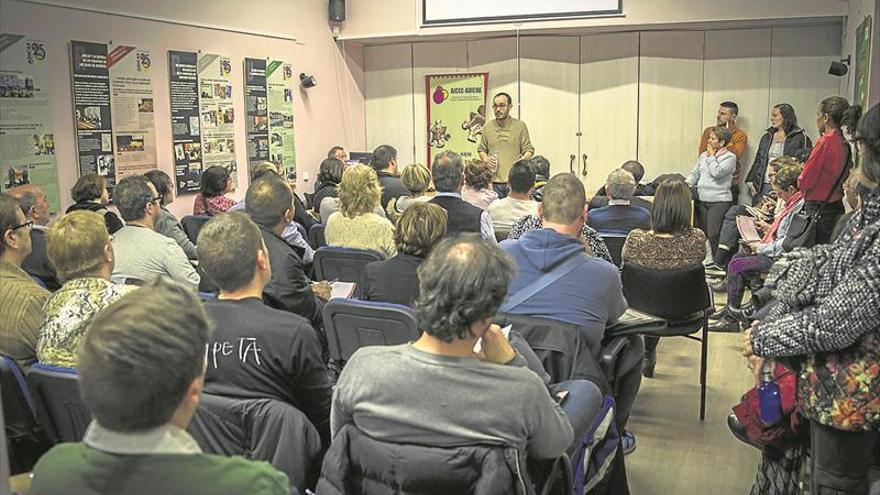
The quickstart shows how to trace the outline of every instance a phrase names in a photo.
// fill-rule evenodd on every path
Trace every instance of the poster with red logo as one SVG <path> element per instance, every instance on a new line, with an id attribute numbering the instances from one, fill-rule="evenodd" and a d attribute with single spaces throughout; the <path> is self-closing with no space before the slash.
<path id="1" fill-rule="evenodd" d="M 235 156 L 234 127 L 235 118 L 233 104 L 233 65 L 229 57 L 212 54 L 201 54 L 198 61 L 199 108 L 201 123 L 201 150 L 203 171 L 215 165 L 229 169 L 233 181 L 237 181 L 237 164 Z"/>
<path id="2" fill-rule="evenodd" d="M 476 150 L 481 138 L 484 125 L 486 121 L 486 104 L 489 73 L 458 73 L 456 74 L 435 74 L 426 76 L 426 89 L 427 121 L 425 131 L 427 135 L 427 164 L 431 163 L 434 155 L 443 151 L 454 151 L 460 154 L 465 161 L 478 157 Z"/>

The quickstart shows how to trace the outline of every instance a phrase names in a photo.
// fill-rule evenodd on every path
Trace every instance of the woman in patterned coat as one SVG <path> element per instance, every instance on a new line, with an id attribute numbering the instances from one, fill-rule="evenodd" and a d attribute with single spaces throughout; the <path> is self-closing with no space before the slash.
<path id="1" fill-rule="evenodd" d="M 874 106 L 858 126 L 856 137 L 863 158 L 862 182 L 872 189 L 861 209 L 850 220 L 834 244 L 817 246 L 809 250 L 797 250 L 784 256 L 774 265 L 767 283 L 774 288 L 779 303 L 766 317 L 745 333 L 745 354 L 768 358 L 782 358 L 799 371 L 798 394 L 802 415 L 810 421 L 813 494 L 863 494 L 868 492 L 868 476 L 880 427 L 880 186 L 880 107 Z"/>

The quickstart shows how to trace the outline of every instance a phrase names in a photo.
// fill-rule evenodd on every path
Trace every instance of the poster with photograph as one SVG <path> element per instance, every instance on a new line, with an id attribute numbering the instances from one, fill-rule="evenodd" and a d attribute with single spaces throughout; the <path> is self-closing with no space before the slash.
<path id="1" fill-rule="evenodd" d="M 855 86 L 854 104 L 860 105 L 867 110 L 868 96 L 868 81 L 870 68 L 871 48 L 872 16 L 868 15 L 856 29 L 855 54 L 855 66 L 854 70 L 855 82 Z"/>
<path id="2" fill-rule="evenodd" d="M 249 178 L 253 169 L 257 164 L 269 160 L 269 137 L 267 91 L 266 82 L 266 72 L 267 60 L 246 58 L 244 62 L 245 84 L 246 129 L 247 137 L 248 171 Z"/>
<path id="3" fill-rule="evenodd" d="M 476 150 L 482 136 L 483 127 L 486 121 L 486 94 L 488 86 L 488 73 L 459 74 L 435 74 L 426 76 L 427 120 L 425 130 L 427 134 L 427 163 L 431 163 L 432 158 L 437 152 L 450 150 L 459 153 L 465 161 L 478 157 Z"/>
<path id="4" fill-rule="evenodd" d="M 22 35 L 2 33 L 0 37 L 0 191 L 27 184 L 35 184 L 44 192 L 52 212 L 60 211 L 60 200 L 50 97 L 49 92 L 51 62 L 48 58 L 46 45 L 44 41 Z"/>
<path id="5" fill-rule="evenodd" d="M 76 133 L 77 154 L 80 174 L 96 173 L 105 177 L 108 189 L 112 191 L 115 184 L 115 170 L 111 116 L 110 81 L 108 63 L 108 44 L 79 41 L 71 41 L 71 52 L 73 105 Z"/>
<path id="6" fill-rule="evenodd" d="M 202 164 L 198 84 L 198 54 L 194 52 L 169 51 L 170 108 L 171 114 L 173 155 L 175 164 L 175 177 L 178 194 L 199 190 Z"/>
<path id="7" fill-rule="evenodd" d="M 232 91 L 233 66 L 230 58 L 214 54 L 201 54 L 198 61 L 199 112 L 200 116 L 202 164 L 203 170 L 213 166 L 222 166 L 228 168 L 235 182 L 237 166 L 235 157 L 234 126 L 235 117 L 234 113 Z"/>
<path id="8" fill-rule="evenodd" d="M 117 46 L 109 51 L 108 64 L 110 79 L 111 109 L 111 118 L 114 140 L 114 159 L 116 170 L 115 177 L 117 181 L 128 175 L 138 175 L 157 167 L 152 81 L 152 64 L 150 52 L 131 46 Z"/>
<path id="9" fill-rule="evenodd" d="M 266 71 L 268 110 L 269 140 L 269 160 L 278 165 L 288 179 L 295 180 L 296 176 L 293 97 L 295 85 L 292 65 L 278 60 L 271 60 L 267 65 Z"/>

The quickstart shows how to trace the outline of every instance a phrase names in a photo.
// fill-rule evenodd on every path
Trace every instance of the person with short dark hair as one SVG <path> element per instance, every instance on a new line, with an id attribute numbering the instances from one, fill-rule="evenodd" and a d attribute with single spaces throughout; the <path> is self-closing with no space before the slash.
<path id="1" fill-rule="evenodd" d="M 498 199 L 498 194 L 490 187 L 493 174 L 493 170 L 486 164 L 479 160 L 471 160 L 465 165 L 464 172 L 464 185 L 462 189 L 462 199 L 485 211 L 491 203 Z"/>
<path id="2" fill-rule="evenodd" d="M 272 265 L 272 276 L 263 289 L 263 300 L 271 307 L 303 316 L 316 328 L 323 328 L 321 311 L 324 303 L 330 297 L 330 286 L 325 282 L 315 284 L 306 276 L 302 260 L 294 248 L 280 236 L 292 218 L 292 192 L 284 179 L 274 174 L 267 174 L 251 183 L 246 194 L 246 212 L 259 227 Z"/>
<path id="3" fill-rule="evenodd" d="M 435 244 L 444 237 L 446 230 L 447 212 L 439 206 L 428 203 L 414 203 L 405 210 L 398 220 L 395 231 L 395 241 L 398 253 L 394 257 L 387 260 L 370 262 L 365 266 L 362 284 L 359 288 L 361 299 L 386 302 L 412 306 L 419 295 L 417 270 Z"/>
<path id="4" fill-rule="evenodd" d="M 30 275 L 40 280 L 47 289 L 53 292 L 59 288 L 61 283 L 58 279 L 55 269 L 47 256 L 46 234 L 50 220 L 49 204 L 44 193 L 37 185 L 28 184 L 9 189 L 8 193 L 19 202 L 20 207 L 28 220 L 34 222 L 30 233 L 32 250 L 30 255 L 23 261 L 21 268 Z"/>
<path id="5" fill-rule="evenodd" d="M 110 235 L 113 235 L 125 225 L 116 214 L 107 208 L 110 198 L 105 179 L 103 176 L 94 173 L 81 175 L 71 189 L 71 196 L 75 203 L 66 209 L 66 213 L 79 210 L 86 210 L 95 212 L 100 214 L 104 217 L 106 225 Z"/>
<path id="6" fill-rule="evenodd" d="M 196 294 L 183 286 L 167 280 L 158 279 L 122 298 L 99 313 L 94 319 L 79 351 L 78 383 L 83 402 L 94 417 L 81 442 L 59 444 L 43 455 L 35 467 L 29 493 L 44 495 L 70 493 L 146 495 L 183 492 L 198 495 L 228 495 L 244 493 L 286 495 L 291 492 L 291 484 L 285 475 L 264 462 L 255 462 L 241 458 L 205 454 L 186 430 L 197 408 L 204 383 L 206 348 L 212 330 Z"/>
<path id="7" fill-rule="evenodd" d="M 460 155 L 452 151 L 444 151 L 436 154 L 433 160 L 431 171 L 437 194 L 430 202 L 439 205 L 447 211 L 448 215 L 446 235 L 450 237 L 465 232 L 479 233 L 482 238 L 492 243 L 497 243 L 491 219 L 488 213 L 462 199 L 461 193 L 464 182 L 464 165 Z"/>
<path id="8" fill-rule="evenodd" d="M 534 159 L 517 161 L 510 169 L 508 177 L 508 184 L 510 191 L 507 197 L 492 202 L 487 210 L 492 221 L 494 230 L 502 234 L 505 238 L 513 226 L 514 222 L 527 215 L 537 215 L 538 203 L 532 199 L 536 178 L 536 168 L 533 163 Z"/>
<path id="9" fill-rule="evenodd" d="M 321 347 L 315 330 L 305 318 L 266 305 L 261 299 L 265 288 L 272 278 L 269 253 L 263 241 L 260 228 L 243 213 L 231 213 L 211 219 L 200 232 L 199 243 L 201 252 L 200 267 L 220 290 L 218 297 L 205 302 L 205 310 L 216 327 L 208 345 L 208 366 L 205 382 L 205 392 L 226 397 L 243 398 L 271 397 L 292 405 L 305 414 L 320 433 L 325 445 L 329 445 L 329 424 L 331 397 L 331 384 L 327 369 L 322 360 Z M 225 352 L 225 348 L 238 348 L 239 352 L 233 355 Z"/>
<path id="10" fill-rule="evenodd" d="M 318 183 L 311 201 L 313 211 L 320 213 L 320 206 L 323 199 L 329 197 L 334 198 L 338 196 L 337 188 L 342 179 L 342 175 L 345 169 L 345 164 L 340 160 L 333 158 L 329 158 L 322 161 L 319 168 L 318 179 Z"/>
<path id="11" fill-rule="evenodd" d="M 698 153 L 702 154 L 707 151 L 710 139 L 710 134 L 715 128 L 720 127 L 727 129 L 730 133 L 729 139 L 725 141 L 725 147 L 735 155 L 734 168 L 729 185 L 734 202 L 738 200 L 740 175 L 742 170 L 740 161 L 744 156 L 748 141 L 748 137 L 746 133 L 736 125 L 739 109 L 738 105 L 734 102 L 730 101 L 723 101 L 719 106 L 716 116 L 716 124 L 705 128 L 701 137 Z"/>
<path id="12" fill-rule="evenodd" d="M 649 210 L 632 204 L 633 195 L 637 186 L 637 182 L 631 173 L 623 169 L 616 169 L 609 174 L 606 183 L 606 190 L 609 198 L 608 205 L 594 210 L 590 210 L 587 223 L 601 234 L 608 234 L 621 236 L 626 235 L 634 229 L 650 230 L 651 220 L 651 214 Z"/>
<path id="13" fill-rule="evenodd" d="M 161 197 L 160 211 L 159 215 L 154 224 L 154 229 L 159 233 L 173 239 L 179 245 L 190 260 L 194 260 L 198 259 L 197 248 L 184 231 L 177 217 L 166 207 L 175 201 L 176 197 L 173 180 L 166 172 L 156 169 L 146 172 L 144 175 L 153 185 Z"/>
<path id="14" fill-rule="evenodd" d="M 342 146 L 338 145 L 331 147 L 327 154 L 326 159 L 335 159 L 344 162 L 348 161 L 348 154 Z"/>
<path id="15" fill-rule="evenodd" d="M 745 179 L 745 183 L 752 198 L 752 206 L 756 206 L 773 190 L 769 163 L 784 156 L 791 157 L 802 163 L 808 158 L 812 150 L 812 142 L 803 129 L 799 128 L 794 108 L 786 103 L 780 103 L 773 107 L 770 114 L 770 126 L 761 138 L 753 163 Z"/>
<path id="16" fill-rule="evenodd" d="M 129 283 L 142 283 L 161 276 L 166 276 L 197 289 L 200 281 L 200 277 L 182 249 L 173 239 L 155 232 L 154 225 L 161 212 L 161 197 L 148 179 L 139 175 L 133 175 L 124 178 L 117 184 L 114 193 L 115 203 L 127 225 L 113 236 L 112 244 L 115 254 L 115 264 L 113 272 L 114 281 Z"/>
<path id="17" fill-rule="evenodd" d="M 376 172 L 379 184 L 382 190 L 380 206 L 383 210 L 387 207 L 389 202 L 392 198 L 396 199 L 404 195 L 408 194 L 408 190 L 404 187 L 397 175 L 397 151 L 393 146 L 385 144 L 378 147 L 373 151 L 370 165 Z"/>
<path id="18" fill-rule="evenodd" d="M 536 155 L 530 160 L 534 167 L 536 176 L 535 181 L 534 190 L 532 194 L 532 199 L 538 202 L 541 202 L 543 198 L 543 188 L 550 177 L 550 163 L 548 159 L 542 155 Z"/>
<path id="19" fill-rule="evenodd" d="M 46 289 L 37 284 L 31 276 L 21 269 L 21 265 L 31 252 L 31 221 L 27 219 L 16 200 L 6 193 L 0 193 L 0 278 L 2 285 L 0 292 L 0 352 L 16 361 L 21 368 L 26 368 L 36 360 L 35 351 L 39 328 L 43 317 L 42 307 L 50 295 Z"/>
<path id="20" fill-rule="evenodd" d="M 705 233 L 711 247 L 711 252 L 715 253 L 718 249 L 720 233 L 725 214 L 735 199 L 731 191 L 731 176 L 735 173 L 736 165 L 736 155 L 728 149 L 728 144 L 731 137 L 731 132 L 727 127 L 717 126 L 710 131 L 707 150 L 701 153 L 697 164 L 687 177 L 686 181 L 696 192 L 694 222 Z"/>
<path id="21" fill-rule="evenodd" d="M 211 216 L 218 215 L 227 211 L 236 204 L 236 201 L 224 195 L 234 190 L 234 182 L 229 170 L 225 167 L 216 165 L 210 167 L 202 172 L 201 179 L 200 192 L 195 196 L 193 206 L 193 215 L 206 215 Z"/>
<path id="22" fill-rule="evenodd" d="M 493 183 L 494 188 L 500 198 L 506 197 L 509 191 L 506 181 L 508 177 L 510 167 L 517 161 L 530 159 L 534 154 L 535 149 L 530 140 L 528 129 L 524 122 L 509 115 L 514 106 L 510 94 L 502 92 L 494 96 L 492 106 L 495 117 L 484 125 L 481 140 L 478 146 L 478 152 L 480 159 L 488 164 L 494 170 Z"/>
<path id="23" fill-rule="evenodd" d="M 354 353 L 341 373 L 333 398 L 331 429 L 333 434 L 352 422 L 366 435 L 380 441 L 441 447 L 475 444 L 491 444 L 515 447 L 532 459 L 553 459 L 566 451 L 573 439 L 572 424 L 550 395 L 540 377 L 525 367 L 525 359 L 515 351 L 492 318 L 506 296 L 508 283 L 514 268 L 509 258 L 495 246 L 484 242 L 476 234 L 445 239 L 435 246 L 419 269 L 420 295 L 415 305 L 416 320 L 422 333 L 416 341 L 402 345 L 363 347 Z M 480 338 L 483 352 L 476 354 L 473 347 Z"/>

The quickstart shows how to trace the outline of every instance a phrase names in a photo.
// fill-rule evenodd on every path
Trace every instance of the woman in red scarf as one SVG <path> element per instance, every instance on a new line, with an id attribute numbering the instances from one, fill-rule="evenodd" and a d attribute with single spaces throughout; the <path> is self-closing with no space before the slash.
<path id="1" fill-rule="evenodd" d="M 728 266 L 727 305 L 720 311 L 718 322 L 710 326 L 710 330 L 722 332 L 740 332 L 740 323 L 734 315 L 740 307 L 747 279 L 768 272 L 774 261 L 783 251 L 782 245 L 794 214 L 801 210 L 804 204 L 803 194 L 797 189 L 798 178 L 802 171 L 801 165 L 792 164 L 781 167 L 772 181 L 776 195 L 785 202 L 782 211 L 775 219 L 760 242 L 752 242 L 743 247 L 745 252 L 736 253 Z"/>

